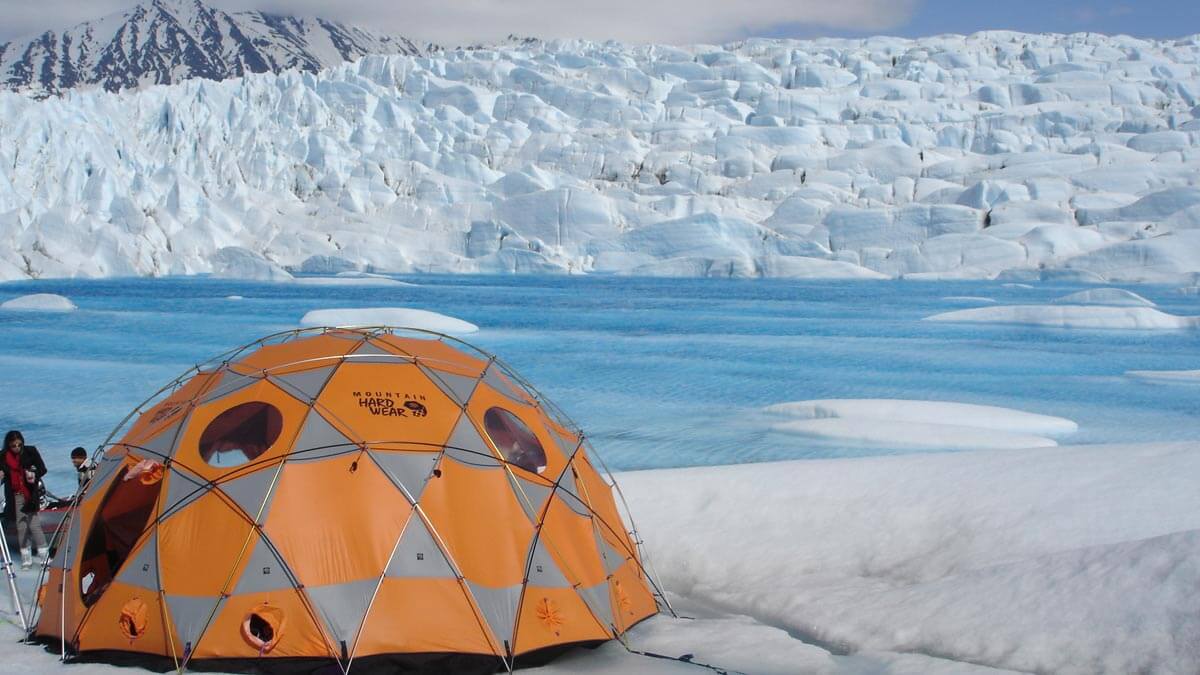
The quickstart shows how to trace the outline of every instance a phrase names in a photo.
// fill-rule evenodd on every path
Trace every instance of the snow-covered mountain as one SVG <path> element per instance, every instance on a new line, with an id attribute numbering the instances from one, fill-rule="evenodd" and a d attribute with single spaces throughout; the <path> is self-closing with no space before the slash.
<path id="1" fill-rule="evenodd" d="M 214 83 L 202 80 L 117 94 L 92 90 L 40 101 L 13 94 L 0 95 L 0 278 L 216 273 L 286 277 L 279 266 L 308 271 L 576 272 L 657 275 L 1036 278 L 1057 275 L 1091 280 L 1178 281 L 1195 285 L 1200 266 L 1200 39 L 1152 41 L 1122 37 L 989 33 L 910 40 L 754 40 L 731 45 L 679 47 L 532 41 L 489 49 L 453 50 L 426 56 L 372 56 L 316 74 L 288 72 Z"/>
<path id="2" fill-rule="evenodd" d="M 417 54 L 420 50 L 406 38 L 371 33 L 360 28 L 321 19 L 278 16 L 254 11 L 229 13 L 208 6 L 199 0 L 152 0 L 131 10 L 80 24 L 61 32 L 48 31 L 38 35 L 0 44 L 0 87 L 51 94 L 82 85 L 97 85 L 112 92 L 148 84 L 170 84 L 193 78 L 223 80 L 251 73 L 276 72 L 294 68 L 315 72 L 369 54 L 392 53 Z"/>

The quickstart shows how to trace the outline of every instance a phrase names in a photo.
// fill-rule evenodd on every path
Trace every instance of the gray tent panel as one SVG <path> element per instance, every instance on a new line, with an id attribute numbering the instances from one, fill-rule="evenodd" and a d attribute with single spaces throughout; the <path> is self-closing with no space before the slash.
<path id="1" fill-rule="evenodd" d="M 572 438 L 562 435 L 552 428 L 551 433 L 562 451 L 567 458 L 571 458 L 580 444 L 579 438 Z"/>
<path id="2" fill-rule="evenodd" d="M 518 612 L 520 599 L 523 586 L 519 584 L 497 588 L 482 586 L 465 580 L 483 616 L 500 644 L 507 643 L 511 652 L 515 622 Z"/>
<path id="3" fill-rule="evenodd" d="M 140 455 L 149 454 L 146 458 L 161 461 L 165 458 L 172 457 L 182 424 L 182 419 L 163 430 L 157 435 L 145 443 L 143 452 L 139 452 L 136 447 L 133 451 Z"/>
<path id="4" fill-rule="evenodd" d="M 351 354 L 346 357 L 347 363 L 409 363 L 413 362 L 413 357 L 399 354 L 386 350 L 370 342 L 365 342 Z"/>
<path id="5" fill-rule="evenodd" d="M 610 576 L 626 562 L 631 557 L 612 546 L 603 536 L 597 536 L 598 544 L 598 550 L 600 551 L 605 568 L 606 574 Z"/>
<path id="6" fill-rule="evenodd" d="M 502 466 L 502 462 L 497 458 L 468 417 L 464 414 L 460 416 L 459 420 L 452 434 L 446 443 L 445 456 L 459 463 L 478 468 L 496 468 Z"/>
<path id="7" fill-rule="evenodd" d="M 280 375 L 269 375 L 270 380 L 280 385 L 280 387 L 303 402 L 308 403 L 316 399 L 337 366 L 333 365 Z"/>
<path id="8" fill-rule="evenodd" d="M 220 596 L 194 596 L 172 595 L 166 594 L 165 598 L 172 621 L 175 627 L 174 634 L 184 646 L 190 645 L 194 649 L 207 626 L 216 615 L 223 601 Z"/>
<path id="9" fill-rule="evenodd" d="M 50 568 L 63 568 L 67 566 L 66 557 L 69 553 L 71 561 L 78 557 L 80 546 L 80 524 L 81 515 L 79 510 L 75 509 L 68 513 L 69 525 L 58 542 L 55 554 L 50 563 Z"/>
<path id="10" fill-rule="evenodd" d="M 421 365 L 423 372 L 453 400 L 461 406 L 465 406 L 469 400 L 479 380 L 479 377 L 466 376 L 434 369 Z"/>
<path id="11" fill-rule="evenodd" d="M 385 474 L 404 492 L 411 502 L 415 503 L 419 498 L 439 458 L 439 454 L 435 452 L 414 452 L 374 450 L 367 452 Z"/>
<path id="12" fill-rule="evenodd" d="M 289 575 L 286 566 L 280 562 L 262 535 L 256 542 L 246 566 L 233 592 L 234 595 L 283 590 L 294 588 L 293 580 Z"/>
<path id="13" fill-rule="evenodd" d="M 293 454 L 289 457 L 289 461 L 298 462 L 312 461 L 358 451 L 358 445 L 350 440 L 330 423 L 315 409 L 310 409 L 299 436 L 293 447 Z"/>
<path id="14" fill-rule="evenodd" d="M 124 455 L 113 457 L 102 457 L 97 463 L 96 471 L 87 486 L 85 498 L 90 499 L 107 493 L 108 487 L 112 480 L 124 463 Z"/>
<path id="15" fill-rule="evenodd" d="M 354 342 L 362 342 L 367 339 L 365 335 L 361 333 L 349 330 L 339 329 L 333 329 L 322 333 L 325 335 Z"/>
<path id="16" fill-rule="evenodd" d="M 152 531 L 146 539 L 136 556 L 130 560 L 126 560 L 116 578 L 120 582 L 157 592 L 159 588 L 157 565 L 157 545 L 156 534 Z"/>
<path id="17" fill-rule="evenodd" d="M 588 505 L 571 491 L 569 487 L 565 484 L 569 479 L 564 477 L 563 482 L 554 493 L 554 497 L 562 502 L 571 510 L 582 517 L 591 518 L 592 512 Z"/>
<path id="18" fill-rule="evenodd" d="M 243 375 L 227 369 L 222 374 L 221 379 L 215 387 L 205 394 L 201 402 L 206 404 L 263 381 L 261 375 Z"/>
<path id="19" fill-rule="evenodd" d="M 259 523 L 264 522 L 269 511 L 272 485 L 279 466 L 259 469 L 236 479 L 221 482 L 216 485 L 222 492 L 232 500 L 252 519 Z"/>
<path id="20" fill-rule="evenodd" d="M 516 498 L 531 521 L 535 523 L 540 522 L 543 510 L 553 488 L 547 485 L 510 476 L 510 482 L 513 483 Z"/>
<path id="21" fill-rule="evenodd" d="M 583 599 L 598 622 L 606 628 L 614 626 L 615 622 L 612 610 L 610 594 L 609 583 L 605 581 L 594 586 L 576 588 L 577 592 Z"/>
<path id="22" fill-rule="evenodd" d="M 539 535 L 532 544 L 529 556 L 528 585 L 532 586 L 554 588 L 562 588 L 571 586 L 548 550 L 545 539 Z"/>
<path id="23" fill-rule="evenodd" d="M 380 580 L 373 578 L 348 583 L 306 587 L 304 590 L 313 606 L 324 619 L 334 642 L 345 641 L 348 647 L 354 644 L 355 639 Z"/>
<path id="24" fill-rule="evenodd" d="M 384 576 L 402 578 L 453 578 L 457 576 L 419 514 L 414 510 L 388 565 Z"/>
<path id="25" fill-rule="evenodd" d="M 162 505 L 160 512 L 165 517 L 169 517 L 179 512 L 184 507 L 202 496 L 207 492 L 206 481 L 184 469 L 177 463 L 172 463 L 168 472 L 166 501 Z"/>
<path id="26" fill-rule="evenodd" d="M 482 381 L 487 384 L 499 393 L 515 401 L 527 404 L 530 402 L 530 396 L 521 389 L 507 376 L 502 373 L 499 366 L 494 362 L 486 369 Z"/>

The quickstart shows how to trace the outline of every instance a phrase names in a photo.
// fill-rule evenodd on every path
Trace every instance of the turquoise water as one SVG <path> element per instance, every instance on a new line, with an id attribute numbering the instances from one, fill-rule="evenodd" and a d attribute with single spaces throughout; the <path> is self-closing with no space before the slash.
<path id="1" fill-rule="evenodd" d="M 358 287 L 242 282 L 197 278 L 31 281 L 0 284 L 0 301 L 28 293 L 47 292 L 69 296 L 80 308 L 67 314 L 0 311 L 0 428 L 19 428 L 49 456 L 51 489 L 65 490 L 72 480 L 66 453 L 76 444 L 94 448 L 135 405 L 193 364 L 262 336 L 297 327 L 303 313 L 317 308 L 401 306 L 432 310 L 471 321 L 482 328 L 467 340 L 500 356 L 580 424 L 613 470 L 888 453 L 899 449 L 854 447 L 772 433 L 760 408 L 773 403 L 816 398 L 910 398 L 998 405 L 1074 419 L 1081 430 L 1060 443 L 1200 440 L 1200 386 L 1151 384 L 1124 377 L 1125 370 L 1200 369 L 1200 331 L 1095 331 L 923 322 L 925 315 L 982 305 L 949 296 L 984 296 L 1003 304 L 1046 302 L 1086 286 L 1058 283 L 1026 288 L 994 282 L 915 282 L 755 281 L 547 277 L 403 277 L 419 286 Z M 1200 315 L 1200 300 L 1166 287 L 1133 288 L 1173 314 Z"/>

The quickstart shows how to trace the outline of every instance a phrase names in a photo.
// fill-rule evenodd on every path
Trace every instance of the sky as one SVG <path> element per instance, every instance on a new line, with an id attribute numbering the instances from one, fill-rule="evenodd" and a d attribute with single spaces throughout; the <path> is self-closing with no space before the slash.
<path id="1" fill-rule="evenodd" d="M 206 0 L 209 4 L 227 10 L 258 9 L 282 14 L 311 15 L 346 21 L 424 41 L 455 45 L 498 39 L 510 34 L 543 37 L 580 37 L 666 43 L 721 42 L 753 36 L 781 37 L 858 36 L 885 34 L 909 37 L 999 29 L 1033 32 L 1081 32 L 1124 33 L 1140 37 L 1171 38 L 1200 33 L 1200 2 L 1185 0 L 912 0 L 657 0 L 406 0 L 338 0 Z M 137 0 L 0 0 L 0 41 L 65 27 L 133 6 Z"/>

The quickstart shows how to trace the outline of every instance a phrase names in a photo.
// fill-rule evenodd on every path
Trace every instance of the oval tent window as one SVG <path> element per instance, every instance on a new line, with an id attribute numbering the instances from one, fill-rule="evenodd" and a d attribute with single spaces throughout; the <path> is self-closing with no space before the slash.
<path id="1" fill-rule="evenodd" d="M 540 473 L 544 471 L 547 463 L 545 451 L 535 434 L 528 426 L 512 413 L 501 408 L 493 407 L 486 411 L 484 418 L 485 431 L 507 462 L 533 473 Z"/>
<path id="2" fill-rule="evenodd" d="M 210 465 L 223 468 L 237 466 L 253 460 L 263 454 L 278 438 L 282 429 L 282 416 L 279 410 L 270 404 L 262 402 L 248 402 L 236 406 L 220 414 L 204 429 L 199 442 L 199 451 L 203 460 Z"/>

